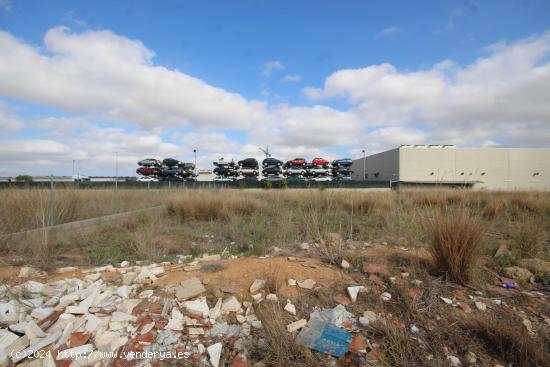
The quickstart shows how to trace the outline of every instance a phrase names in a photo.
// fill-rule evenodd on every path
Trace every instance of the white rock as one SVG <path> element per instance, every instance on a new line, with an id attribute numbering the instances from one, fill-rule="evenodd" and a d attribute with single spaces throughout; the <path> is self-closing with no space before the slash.
<path id="1" fill-rule="evenodd" d="M 137 318 L 136 316 L 122 312 L 118 311 L 114 311 L 111 317 L 111 322 L 135 322 Z"/>
<path id="2" fill-rule="evenodd" d="M 184 303 L 185 306 L 188 312 L 193 316 L 201 317 L 205 318 L 209 316 L 210 314 L 210 310 L 205 297 L 200 297 L 202 298 L 192 301 L 188 301 Z"/>
<path id="3" fill-rule="evenodd" d="M 256 293 L 264 287 L 266 283 L 266 281 L 261 279 L 256 279 L 252 284 L 249 289 L 250 293 Z"/>
<path id="4" fill-rule="evenodd" d="M 278 298 L 276 294 L 271 293 L 266 296 L 266 300 L 272 301 L 275 302 L 279 301 L 278 300 Z"/>
<path id="5" fill-rule="evenodd" d="M 444 303 L 449 305 L 452 304 L 452 300 L 448 298 L 444 297 L 440 297 L 441 299 Z"/>
<path id="6" fill-rule="evenodd" d="M 365 288 L 364 286 L 354 286 L 350 287 L 347 287 L 347 292 L 352 302 L 356 302 L 359 292 Z"/>
<path id="7" fill-rule="evenodd" d="M 221 355 L 222 349 L 222 343 L 220 342 L 215 344 L 214 344 L 207 347 L 207 352 L 209 356 L 210 362 L 211 363 L 213 367 L 219 367 L 219 363 Z"/>
<path id="8" fill-rule="evenodd" d="M 122 275 L 122 284 L 125 285 L 131 285 L 134 281 L 136 278 L 138 274 L 135 272 L 128 272 Z"/>
<path id="9" fill-rule="evenodd" d="M 289 278 L 287 281 L 287 285 L 290 286 L 295 286 L 297 285 L 297 281 L 295 279 Z"/>
<path id="10" fill-rule="evenodd" d="M 141 299 L 146 299 L 152 296 L 154 292 L 153 290 L 147 290 L 140 292 L 138 296 Z"/>
<path id="11" fill-rule="evenodd" d="M 254 302 L 254 303 L 258 303 L 262 301 L 263 300 L 263 296 L 261 292 L 253 295 L 252 294 L 252 298 Z"/>
<path id="12" fill-rule="evenodd" d="M 236 319 L 238 323 L 242 324 L 242 323 L 246 322 L 246 317 L 242 315 L 236 315 Z"/>
<path id="13" fill-rule="evenodd" d="M 455 356 L 449 355 L 447 355 L 447 359 L 448 359 L 450 364 L 452 367 L 456 367 L 461 366 L 461 363 L 459 358 Z"/>
<path id="14" fill-rule="evenodd" d="M 189 335 L 204 335 L 205 333 L 204 329 L 202 328 L 195 328 L 191 327 L 187 329 Z"/>
<path id="15" fill-rule="evenodd" d="M 390 300 L 392 298 L 391 294 L 387 292 L 383 292 L 380 297 L 383 300 L 381 301 L 386 301 L 386 302 Z"/>
<path id="16" fill-rule="evenodd" d="M 476 364 L 477 360 L 477 358 L 476 354 L 470 351 L 468 351 L 464 358 L 467 363 L 471 365 Z"/>
<path id="17" fill-rule="evenodd" d="M 251 322 L 251 326 L 256 329 L 259 329 L 263 327 L 263 325 L 261 321 L 260 320 L 256 320 Z"/>
<path id="18" fill-rule="evenodd" d="M 221 315 L 222 302 L 222 298 L 219 298 L 216 303 L 214 307 L 210 310 L 210 319 L 214 321 Z"/>
<path id="19" fill-rule="evenodd" d="M 305 279 L 307 280 L 299 281 L 298 280 L 297 284 L 300 288 L 309 289 L 313 289 L 316 283 L 313 279 Z"/>
<path id="20" fill-rule="evenodd" d="M 85 325 L 86 332 L 90 333 L 94 333 L 100 325 L 104 324 L 103 323 L 102 319 L 94 315 L 90 314 L 89 314 L 87 315 L 86 316 L 86 327 Z"/>
<path id="21" fill-rule="evenodd" d="M 304 327 L 307 323 L 308 322 L 304 319 L 300 319 L 300 320 L 294 322 L 287 325 L 286 327 L 288 332 L 293 332 L 298 330 Z"/>
<path id="22" fill-rule="evenodd" d="M 310 246 L 310 244 L 305 242 L 301 244 L 300 243 L 300 248 L 303 250 L 307 250 L 305 251 L 309 250 Z"/>
<path id="23" fill-rule="evenodd" d="M 341 267 L 344 269 L 348 269 L 352 266 L 351 265 L 348 261 L 347 262 L 344 258 L 341 263 Z"/>
<path id="24" fill-rule="evenodd" d="M 130 288 L 128 285 L 124 285 L 119 287 L 118 287 L 116 291 L 117 291 L 117 295 L 118 295 L 122 298 L 129 298 L 130 296 Z"/>
<path id="25" fill-rule="evenodd" d="M 293 315 L 296 315 L 296 306 L 289 302 L 288 301 L 284 308 L 284 310 L 288 312 Z"/>
<path id="26" fill-rule="evenodd" d="M 122 261 L 120 265 L 121 268 L 125 268 L 129 266 L 130 265 L 129 261 Z"/>
<path id="27" fill-rule="evenodd" d="M 26 278 L 35 277 L 41 274 L 40 273 L 37 269 L 36 269 L 32 267 L 24 266 L 20 268 L 20 271 L 18 277 L 22 277 Z"/>
<path id="28" fill-rule="evenodd" d="M 237 312 L 241 310 L 241 303 L 237 300 L 235 296 L 231 296 L 223 301 L 222 305 L 221 310 L 223 314 L 226 314 L 230 312 Z"/>
<path id="29" fill-rule="evenodd" d="M 475 305 L 478 310 L 482 311 L 486 311 L 487 307 L 485 303 L 479 301 L 475 301 Z"/>
<path id="30" fill-rule="evenodd" d="M 53 313 L 54 311 L 54 309 L 50 307 L 45 307 L 41 308 L 37 308 L 33 309 L 30 316 L 38 320 L 41 320 L 47 317 Z"/>
<path id="31" fill-rule="evenodd" d="M 411 332 L 413 333 L 417 333 L 419 332 L 419 328 L 416 325 L 412 324 L 411 323 L 410 328 Z"/>
<path id="32" fill-rule="evenodd" d="M 173 319 L 169 319 L 169 320 L 166 326 L 165 325 L 165 330 L 168 330 L 181 331 L 184 329 L 183 322 L 183 320 Z"/>
<path id="33" fill-rule="evenodd" d="M 362 317 L 359 318 L 359 322 L 363 327 L 367 326 L 371 323 L 377 320 L 377 314 L 372 311 L 365 311 Z"/>
<path id="34" fill-rule="evenodd" d="M 85 279 L 90 280 L 88 281 L 94 282 L 100 279 L 101 277 L 101 273 L 93 273 L 85 276 Z"/>

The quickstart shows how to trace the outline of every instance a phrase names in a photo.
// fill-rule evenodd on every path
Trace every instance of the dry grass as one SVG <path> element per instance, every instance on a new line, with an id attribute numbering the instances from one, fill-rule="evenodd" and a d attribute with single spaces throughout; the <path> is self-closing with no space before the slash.
<path id="1" fill-rule="evenodd" d="M 465 207 L 460 207 L 455 209 L 448 208 L 435 210 L 428 220 L 427 230 L 429 238 L 428 249 L 432 257 L 437 270 L 443 273 L 451 280 L 462 283 L 468 283 L 472 278 L 474 268 L 478 257 L 481 253 L 484 247 L 485 225 L 480 218 Z"/>
<path id="2" fill-rule="evenodd" d="M 174 215 L 183 220 L 227 220 L 235 216 L 248 216 L 262 209 L 266 204 L 253 196 L 234 191 L 226 192 L 222 194 L 219 192 L 199 192 L 191 191 L 179 194 L 177 198 L 168 203 L 167 207 L 169 214 Z"/>
<path id="3" fill-rule="evenodd" d="M 550 366 L 550 353 L 548 348 L 550 345 L 550 339 L 547 334 L 536 337 L 530 336 L 518 320 L 509 320 L 494 316 L 488 316 L 481 314 L 476 314 L 460 318 L 457 324 L 463 329 L 473 338 L 483 343 L 488 352 L 498 359 L 503 359 L 507 362 L 515 366 L 524 367 L 537 367 Z"/>
<path id="4" fill-rule="evenodd" d="M 531 214 L 523 214 L 520 219 L 510 223 L 509 228 L 509 235 L 511 239 L 511 250 L 517 259 L 527 258 L 532 258 L 541 255 L 544 249 L 544 236 L 545 238 L 544 224 L 542 219 Z"/>
<path id="5" fill-rule="evenodd" d="M 436 259 L 441 270 L 463 266 L 465 257 L 473 257 L 467 242 L 475 239 L 476 228 L 485 227 L 491 239 L 517 239 L 518 250 L 527 253 L 539 252 L 548 237 L 548 230 L 543 224 L 549 221 L 550 193 L 516 193 L 451 190 L 407 190 L 396 192 L 387 191 L 294 189 L 280 190 L 119 190 L 116 202 L 113 190 L 56 190 L 56 222 L 61 223 L 121 211 L 167 203 L 167 215 L 154 220 L 143 221 L 132 219 L 99 227 L 79 237 L 58 239 L 50 234 L 37 235 L 15 245 L 3 241 L 3 249 L 12 254 L 25 253 L 31 248 L 37 259 L 49 259 L 58 256 L 57 247 L 67 251 L 75 251 L 84 246 L 84 252 L 92 256 L 92 262 L 108 260 L 108 253 L 118 258 L 125 253 L 142 258 L 154 258 L 183 252 L 198 255 L 204 252 L 214 253 L 225 249 L 234 254 L 241 253 L 259 255 L 270 253 L 270 247 L 294 249 L 301 242 L 318 243 L 322 245 L 320 250 L 331 263 L 338 264 L 344 258 L 353 262 L 353 257 L 347 245 L 348 241 L 385 241 L 391 244 L 422 247 L 432 241 L 443 254 Z M 49 190 L 9 189 L 3 191 L 5 199 L 0 207 L 0 232 L 8 233 L 23 229 L 41 227 L 49 223 Z M 342 240 L 331 246 L 325 246 L 327 237 L 340 236 Z M 445 263 L 447 255 L 451 255 L 453 265 Z M 471 212 L 480 212 L 479 216 L 469 218 Z M 426 217 L 431 219 L 426 227 Z M 464 215 L 455 216 L 462 210 Z"/>
<path id="6" fill-rule="evenodd" d="M 53 213 L 53 224 L 58 224 L 121 212 L 163 204 L 170 195 L 170 191 L 156 190 L 150 192 L 143 190 L 116 190 L 100 189 L 96 190 L 76 189 L 55 189 L 53 212 L 51 203 L 51 193 L 49 189 L 1 189 L 2 205 L 0 205 L 0 234 L 5 234 L 52 225 L 49 214 Z"/>
<path id="7" fill-rule="evenodd" d="M 254 360 L 260 360 L 267 366 L 286 366 L 309 367 L 322 365 L 319 355 L 314 353 L 309 349 L 294 342 L 293 338 L 290 337 L 286 329 L 286 324 L 292 322 L 286 313 L 282 311 L 278 305 L 270 302 L 263 302 L 256 306 L 256 314 L 263 324 L 263 331 L 265 339 L 262 343 L 258 343 L 253 350 L 254 356 Z"/>

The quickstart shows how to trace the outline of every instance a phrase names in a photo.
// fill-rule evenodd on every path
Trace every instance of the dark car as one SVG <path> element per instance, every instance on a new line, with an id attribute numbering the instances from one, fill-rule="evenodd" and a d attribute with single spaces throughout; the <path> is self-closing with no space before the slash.
<path id="1" fill-rule="evenodd" d="M 259 163 L 258 165 L 258 161 L 254 158 L 247 158 L 238 162 L 238 165 L 243 168 L 258 169 Z"/>
<path id="2" fill-rule="evenodd" d="M 262 166 L 264 167 L 277 166 L 282 166 L 283 164 L 283 162 L 277 159 L 270 157 L 269 158 L 265 158 L 262 162 Z"/>

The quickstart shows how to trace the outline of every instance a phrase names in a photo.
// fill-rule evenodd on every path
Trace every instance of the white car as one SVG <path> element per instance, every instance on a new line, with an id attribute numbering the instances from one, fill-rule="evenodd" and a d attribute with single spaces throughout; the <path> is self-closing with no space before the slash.
<path id="1" fill-rule="evenodd" d="M 142 176 L 137 179 L 138 182 L 158 182 L 159 180 L 157 178 L 146 176 Z"/>
<path id="2" fill-rule="evenodd" d="M 311 179 L 312 181 L 319 182 L 325 182 L 332 181 L 332 178 L 329 176 L 322 176 L 320 177 L 316 177 Z"/>

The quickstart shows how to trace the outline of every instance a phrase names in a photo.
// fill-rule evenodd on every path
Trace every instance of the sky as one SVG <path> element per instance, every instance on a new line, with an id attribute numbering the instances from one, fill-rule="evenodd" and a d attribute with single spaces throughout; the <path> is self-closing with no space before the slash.
<path id="1" fill-rule="evenodd" d="M 408 144 L 454 144 L 458 146 L 550 147 L 550 1 L 542 0 L 324 1 L 205 1 L 60 1 L 0 0 L 0 176 L 71 174 L 73 169 L 85 175 L 114 175 L 117 159 L 119 175 L 135 175 L 136 161 L 148 157 L 162 158 L 171 157 L 192 163 L 196 149 L 198 167 L 212 169 L 212 162 L 221 157 L 238 160 L 248 157 L 263 158 L 260 148 L 268 146 L 275 157 L 284 160 L 296 157 L 355 158 Z"/>

